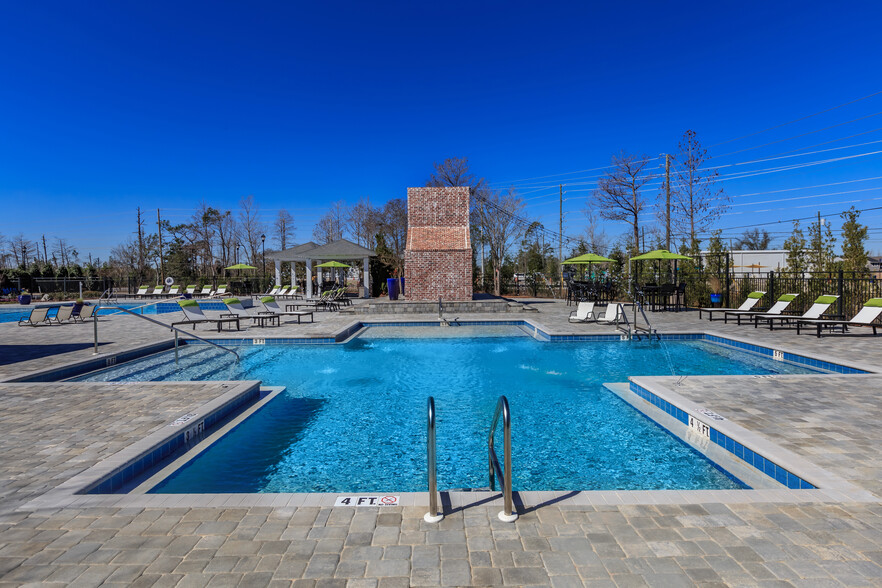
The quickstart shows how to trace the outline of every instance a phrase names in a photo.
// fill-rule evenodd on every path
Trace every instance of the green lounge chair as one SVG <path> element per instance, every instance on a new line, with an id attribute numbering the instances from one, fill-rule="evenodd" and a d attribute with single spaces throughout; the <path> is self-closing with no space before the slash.
<path id="1" fill-rule="evenodd" d="M 843 333 L 847 331 L 849 326 L 859 326 L 872 328 L 874 337 L 877 333 L 877 328 L 882 327 L 881 325 L 875 322 L 882 312 L 882 298 L 871 298 L 853 318 L 847 321 L 835 320 L 823 320 L 819 319 L 811 320 L 801 320 L 797 321 L 797 335 L 803 327 L 815 327 L 817 336 L 820 338 L 822 333 L 822 329 L 829 328 L 832 332 L 836 327 L 840 327 Z"/>
<path id="2" fill-rule="evenodd" d="M 762 314 L 753 316 L 755 329 L 761 321 L 769 324 L 769 330 L 773 330 L 775 321 L 782 325 L 807 319 L 818 319 L 822 317 L 833 303 L 838 299 L 838 295 L 822 295 L 815 300 L 811 308 L 802 315 L 797 317 L 793 316 Z"/>
<path id="3" fill-rule="evenodd" d="M 790 304 L 799 294 L 790 293 L 781 295 L 773 306 L 766 311 L 741 311 L 739 310 L 724 312 L 724 322 L 728 323 L 728 318 L 732 317 L 737 318 L 737 324 L 741 325 L 741 318 L 746 317 L 750 317 L 761 314 L 770 315 L 782 315 Z"/>
<path id="4" fill-rule="evenodd" d="M 178 303 L 184 315 L 186 320 L 172 323 L 172 326 L 188 324 L 192 324 L 195 331 L 196 325 L 202 323 L 214 323 L 217 327 L 218 332 L 220 332 L 223 324 L 228 323 L 230 324 L 235 323 L 237 330 L 240 330 L 240 320 L 238 317 L 216 318 L 207 317 L 199 306 L 197 301 L 193 300 L 177 300 Z"/>
<path id="5" fill-rule="evenodd" d="M 314 322 L 314 316 L 313 311 L 304 311 L 298 310 L 290 311 L 282 310 L 278 305 L 273 296 L 267 296 L 261 298 L 262 305 L 266 313 L 281 316 L 297 316 L 299 325 L 301 323 L 302 317 L 310 316 L 311 322 Z"/>
<path id="6" fill-rule="evenodd" d="M 230 317 L 234 316 L 243 319 L 251 319 L 254 325 L 261 327 L 267 326 L 267 322 L 271 327 L 274 322 L 276 326 L 280 326 L 280 318 L 277 314 L 262 312 L 256 315 L 252 314 L 245 309 L 240 300 L 239 298 L 225 298 L 223 301 L 229 312 L 220 315 L 223 317 Z"/>
<path id="7" fill-rule="evenodd" d="M 743 303 L 737 308 L 699 308 L 699 318 L 702 319 L 702 313 L 704 312 L 708 313 L 710 321 L 713 321 L 713 314 L 722 312 L 723 313 L 735 311 L 748 311 L 756 305 L 766 292 L 762 291 L 755 291 L 750 293 Z"/>

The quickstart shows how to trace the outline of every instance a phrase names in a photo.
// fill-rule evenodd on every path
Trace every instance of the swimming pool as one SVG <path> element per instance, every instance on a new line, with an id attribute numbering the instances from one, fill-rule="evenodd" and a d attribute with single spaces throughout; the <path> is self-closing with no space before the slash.
<path id="1" fill-rule="evenodd" d="M 49 303 L 35 303 L 27 308 L 17 307 L 6 308 L 0 307 L 0 323 L 17 322 L 22 318 L 29 316 L 33 308 L 50 306 L 49 317 L 55 317 L 58 307 L 72 304 L 72 302 L 63 302 Z M 135 308 L 139 314 L 154 315 L 180 311 L 180 306 L 174 301 L 143 306 L 149 302 L 115 304 L 111 305 L 130 310 Z M 206 310 L 226 310 L 221 301 L 199 301 L 200 307 Z M 99 308 L 98 313 L 102 317 L 119 311 L 108 308 Z"/>
<path id="2" fill-rule="evenodd" d="M 433 395 L 437 411 L 438 477 L 440 489 L 480 488 L 487 486 L 487 430 L 498 395 L 507 394 L 512 411 L 513 485 L 516 490 L 741 488 L 739 483 L 602 386 L 603 382 L 624 382 L 631 375 L 670 375 L 673 368 L 677 375 L 815 373 L 810 369 L 700 341 L 555 343 L 538 342 L 516 327 L 496 328 L 507 337 L 432 339 L 371 338 L 370 332 L 343 345 L 242 347 L 239 365 L 209 346 L 189 345 L 182 348 L 180 368 L 175 369 L 173 354 L 163 353 L 78 378 L 90 381 L 217 380 L 259 379 L 268 385 L 282 385 L 288 388 L 151 491 L 167 493 L 296 492 L 401 492 L 425 490 L 425 403 Z"/>

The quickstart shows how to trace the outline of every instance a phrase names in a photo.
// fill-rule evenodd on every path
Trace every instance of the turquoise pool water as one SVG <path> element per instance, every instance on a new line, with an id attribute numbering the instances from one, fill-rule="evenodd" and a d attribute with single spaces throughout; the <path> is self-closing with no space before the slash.
<path id="1" fill-rule="evenodd" d="M 487 487 L 487 428 L 500 393 L 508 396 L 512 415 L 513 474 L 515 490 L 665 489 L 734 488 L 742 487 L 697 453 L 601 386 L 602 382 L 624 382 L 629 375 L 670 375 L 673 363 L 677 375 L 807 373 L 813 371 L 703 342 L 666 342 L 666 351 L 656 342 L 541 343 L 510 327 L 523 336 L 437 339 L 358 338 L 345 345 L 242 347 L 238 366 L 207 346 L 192 345 L 183 348 L 181 367 L 175 370 L 173 354 L 165 353 L 80 378 L 95 381 L 129 381 L 211 379 L 260 379 L 266 384 L 287 386 L 287 391 L 272 400 L 194 460 L 151 490 L 165 493 L 224 492 L 375 492 L 420 491 L 426 489 L 426 398 L 434 395 L 437 414 L 438 479 L 440 489 Z"/>

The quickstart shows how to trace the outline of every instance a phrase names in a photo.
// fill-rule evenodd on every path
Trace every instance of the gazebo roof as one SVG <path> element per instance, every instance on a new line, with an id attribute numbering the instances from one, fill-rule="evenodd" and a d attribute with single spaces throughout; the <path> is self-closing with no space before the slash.
<path id="1" fill-rule="evenodd" d="M 319 247 L 316 243 L 310 241 L 278 252 L 268 253 L 266 257 L 270 259 L 282 261 L 302 261 L 306 259 L 301 257 L 302 253 L 309 250 Z"/>
<path id="2" fill-rule="evenodd" d="M 376 252 L 345 239 L 341 239 L 320 246 L 310 242 L 267 256 L 271 259 L 286 261 L 329 260 L 343 261 L 377 256 Z"/>

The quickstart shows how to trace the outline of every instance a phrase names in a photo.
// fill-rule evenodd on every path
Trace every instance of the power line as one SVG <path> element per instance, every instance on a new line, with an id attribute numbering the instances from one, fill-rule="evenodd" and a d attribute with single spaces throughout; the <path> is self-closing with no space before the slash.
<path id="1" fill-rule="evenodd" d="M 715 147 L 737 141 L 754 136 L 811 118 L 866 99 L 882 94 L 882 90 L 870 94 L 821 111 L 808 115 L 758 131 L 711 145 L 708 147 Z"/>

